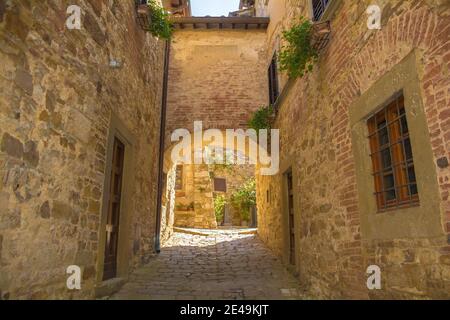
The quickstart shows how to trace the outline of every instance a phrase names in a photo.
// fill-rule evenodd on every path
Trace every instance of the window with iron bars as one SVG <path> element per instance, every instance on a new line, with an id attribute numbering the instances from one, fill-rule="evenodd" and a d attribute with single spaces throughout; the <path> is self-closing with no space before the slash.
<path id="1" fill-rule="evenodd" d="M 324 13 L 327 7 L 332 0 L 312 0 L 313 14 L 313 20 L 316 21 L 320 21 L 320 20 Z"/>
<path id="2" fill-rule="evenodd" d="M 405 109 L 403 93 L 400 93 L 384 108 L 368 120 L 369 136 L 375 186 L 375 194 L 378 210 L 379 212 L 416 205 L 419 203 L 419 198 L 414 164 L 411 143 Z"/>

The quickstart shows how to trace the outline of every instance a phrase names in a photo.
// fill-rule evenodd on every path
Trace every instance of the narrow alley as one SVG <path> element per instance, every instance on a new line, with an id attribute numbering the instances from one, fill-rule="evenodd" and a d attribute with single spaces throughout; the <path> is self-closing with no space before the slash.
<path id="1" fill-rule="evenodd" d="M 235 230 L 203 230 L 197 234 L 176 233 L 162 249 L 161 253 L 152 259 L 150 263 L 142 267 L 132 274 L 130 281 L 111 299 L 140 299 L 163 300 L 169 299 L 192 300 L 217 300 L 221 299 L 234 300 L 248 299 L 253 300 L 300 299 L 298 281 L 265 246 L 258 238 L 256 234 L 249 234 L 241 233 Z"/>
<path id="2" fill-rule="evenodd" d="M 206 300 L 205 307 L 217 300 L 233 300 L 233 304 L 252 304 L 250 300 L 264 300 L 262 304 L 284 305 L 283 299 L 305 314 L 304 300 L 450 300 L 450 0 L 139 0 L 0 0 L 0 303 L 4 300 L 145 300 L 146 314 L 156 309 L 181 314 L 176 308 L 161 308 L 161 300 L 177 300 L 172 305 L 183 304 L 183 300 Z M 278 319 L 273 308 L 269 319 Z"/>

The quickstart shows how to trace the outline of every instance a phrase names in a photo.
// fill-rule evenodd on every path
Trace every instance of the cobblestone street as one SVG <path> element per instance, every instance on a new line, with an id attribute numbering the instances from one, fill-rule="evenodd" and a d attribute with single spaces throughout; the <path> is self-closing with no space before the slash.
<path id="1" fill-rule="evenodd" d="M 242 234 L 235 231 L 212 231 L 203 235 L 176 233 L 162 249 L 161 254 L 152 259 L 149 264 L 137 270 L 131 276 L 130 281 L 111 299 L 249 299 L 257 300 L 262 299 L 272 300 L 279 299 L 300 299 L 297 287 L 297 281 L 272 254 L 258 238 L 255 234 Z"/>

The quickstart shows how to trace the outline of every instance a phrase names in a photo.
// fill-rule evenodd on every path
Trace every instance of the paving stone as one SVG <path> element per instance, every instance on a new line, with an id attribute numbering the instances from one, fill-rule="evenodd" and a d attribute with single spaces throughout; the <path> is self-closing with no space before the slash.
<path id="1" fill-rule="evenodd" d="M 300 290 L 296 287 L 297 279 L 286 270 L 282 264 L 264 245 L 255 234 L 246 235 L 215 231 L 210 232 L 207 237 L 190 234 L 176 233 L 167 242 L 163 247 L 161 254 L 151 259 L 148 265 L 136 270 L 128 283 L 111 299 L 132 299 L 136 297 L 152 300 L 172 299 L 183 300 L 236 300 L 249 299 L 254 300 L 301 299 Z"/>

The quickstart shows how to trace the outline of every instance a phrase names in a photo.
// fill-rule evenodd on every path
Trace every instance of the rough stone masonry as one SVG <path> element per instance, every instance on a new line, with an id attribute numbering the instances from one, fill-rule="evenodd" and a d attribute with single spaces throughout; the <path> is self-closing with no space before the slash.
<path id="1" fill-rule="evenodd" d="M 82 30 L 68 30 L 65 25 L 69 1 L 20 1 L 0 0 L 0 283 L 0 299 L 94 298 L 94 287 L 99 281 L 98 255 L 103 254 L 104 249 L 99 247 L 101 215 L 108 137 L 112 116 L 128 131 L 134 140 L 132 165 L 134 181 L 129 186 L 131 195 L 127 201 L 130 208 L 127 228 L 129 255 L 126 261 L 130 270 L 144 262 L 153 251 L 154 221 L 158 149 L 159 121 L 162 87 L 163 43 L 141 30 L 136 23 L 133 1 L 76 1 L 82 10 Z M 66 287 L 66 269 L 70 264 L 82 267 L 83 282 L 82 291 L 69 291 Z M 110 68 L 110 60 L 120 61 L 121 69 Z"/>
<path id="2" fill-rule="evenodd" d="M 381 12 L 381 30 L 368 30 L 366 9 L 374 1 L 331 1 L 323 19 L 331 22 L 331 41 L 321 55 L 311 74 L 290 83 L 290 87 L 278 103 L 278 114 L 274 127 L 281 129 L 280 175 L 258 179 L 258 197 L 263 199 L 268 191 L 272 195 L 271 202 L 258 202 L 259 235 L 287 264 L 289 258 L 288 215 L 285 172 L 292 172 L 294 197 L 296 260 L 295 270 L 299 273 L 300 282 L 313 296 L 321 298 L 450 298 L 450 212 L 449 191 L 450 171 L 448 167 L 438 165 L 450 157 L 450 37 L 450 9 L 447 1 L 379 1 Z M 372 208 L 375 201 L 370 153 L 365 121 L 393 95 L 402 90 L 407 100 L 408 119 L 419 187 L 420 207 L 411 210 L 400 209 L 379 214 Z M 267 38 L 267 65 L 279 46 L 278 41 L 281 31 L 289 27 L 298 16 L 310 17 L 311 1 L 275 0 L 268 3 L 271 17 Z M 382 290 L 368 290 L 366 268 L 375 263 L 382 271 Z M 287 80 L 284 76 L 280 76 L 282 89 Z"/>
<path id="3" fill-rule="evenodd" d="M 378 1 L 382 17 L 380 30 L 368 30 L 366 9 L 373 1 L 331 1 L 320 19 L 331 23 L 331 39 L 311 73 L 301 79 L 290 80 L 283 74 L 278 75 L 281 95 L 276 103 L 278 112 L 273 126 L 281 131 L 281 165 L 279 175 L 257 178 L 258 218 L 258 236 L 272 251 L 267 251 L 257 239 L 257 246 L 265 253 L 251 258 L 269 274 L 272 270 L 259 262 L 262 257 L 279 256 L 292 273 L 284 275 L 284 265 L 275 265 L 291 287 L 298 286 L 307 297 L 327 299 L 353 298 L 368 299 L 448 299 L 450 291 L 450 118 L 450 7 L 446 0 Z M 82 15 L 82 30 L 68 30 L 65 25 L 69 0 L 0 0 L 0 299 L 86 299 L 93 298 L 126 281 L 134 270 L 150 261 L 154 250 L 160 122 L 164 57 L 164 43 L 141 30 L 136 22 L 134 1 L 78 0 Z M 194 121 L 202 120 L 206 128 L 229 129 L 245 128 L 253 112 L 268 102 L 268 69 L 274 55 L 283 46 L 282 32 L 290 28 L 300 15 L 311 18 L 313 1 L 307 0 L 256 0 L 258 12 L 269 12 L 271 22 L 266 30 L 184 30 L 175 32 L 170 59 L 167 136 L 176 128 L 191 129 Z M 403 92 L 417 177 L 420 205 L 384 212 L 376 212 L 366 121 L 398 92 Z M 103 281 L 106 229 L 106 213 L 111 190 L 112 160 L 121 157 L 113 153 L 114 138 L 120 139 L 125 149 L 122 205 L 116 279 Z M 163 240 L 171 241 L 175 195 L 174 164 L 166 164 L 168 201 L 163 221 Z M 81 291 L 71 291 L 66 288 L 66 268 L 71 265 L 81 266 L 83 276 Z M 369 290 L 366 285 L 368 266 L 376 264 L 382 270 L 382 290 Z M 213 297 L 235 298 L 243 291 L 213 291 Z M 233 280 L 240 275 L 227 268 L 226 274 L 212 274 Z M 246 283 L 248 296 L 257 298 L 262 293 L 250 290 L 255 283 Z M 158 258 L 175 270 L 175 266 L 163 255 Z M 278 290 L 281 282 L 275 280 L 267 284 Z M 197 246 L 181 253 L 202 252 Z M 154 277 L 150 264 L 143 268 Z M 195 260 L 181 259 L 191 267 Z M 224 262 L 230 262 L 230 257 L 221 256 Z M 208 249 L 218 252 L 217 244 Z M 201 269 L 197 276 L 207 275 Z"/>

